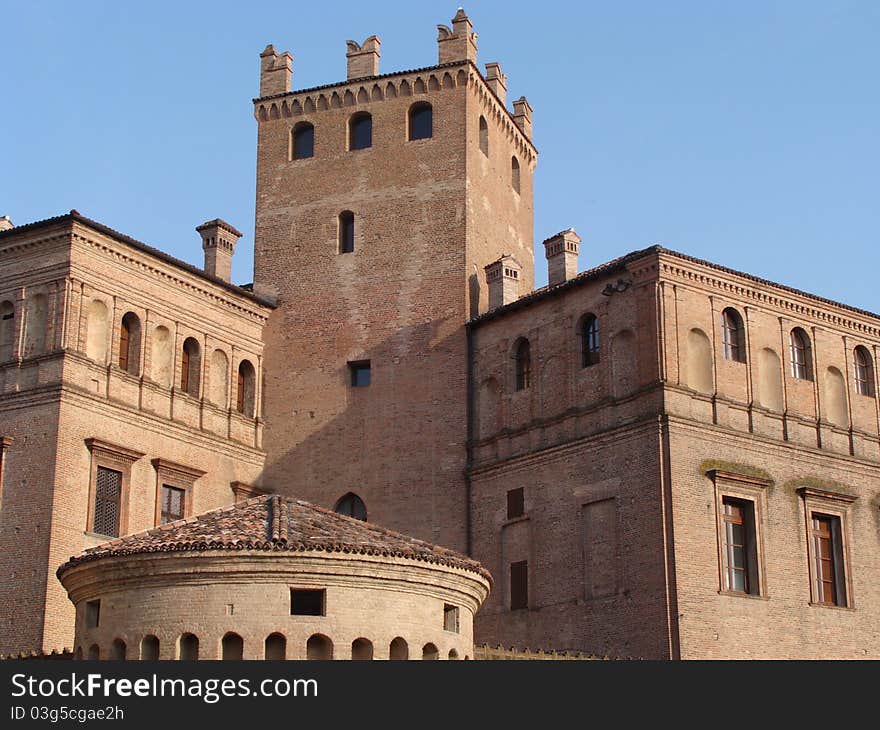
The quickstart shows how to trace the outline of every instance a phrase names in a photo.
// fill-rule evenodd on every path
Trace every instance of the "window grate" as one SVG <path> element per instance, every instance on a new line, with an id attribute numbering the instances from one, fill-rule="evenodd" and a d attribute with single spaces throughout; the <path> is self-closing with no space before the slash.
<path id="1" fill-rule="evenodd" d="M 122 473 L 117 471 L 98 466 L 97 472 L 95 496 L 95 504 L 93 524 L 93 532 L 113 537 L 119 537 L 120 508 L 122 485 Z"/>

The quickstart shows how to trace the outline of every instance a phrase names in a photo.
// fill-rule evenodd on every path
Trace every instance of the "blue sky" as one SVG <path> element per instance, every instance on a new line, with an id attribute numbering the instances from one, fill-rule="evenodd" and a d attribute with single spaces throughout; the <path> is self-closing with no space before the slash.
<path id="1" fill-rule="evenodd" d="M 691 0 L 515 3 L 488 1 L 468 2 L 465 7 L 479 34 L 479 62 L 498 61 L 508 76 L 510 99 L 527 96 L 535 111 L 535 142 L 541 154 L 536 174 L 535 241 L 573 225 L 582 237 L 580 269 L 655 243 L 873 311 L 880 311 L 876 286 L 880 245 L 880 83 L 880 3 L 873 1 Z M 188 261 L 202 263 L 196 224 L 220 215 L 245 232 L 232 272 L 237 282 L 251 281 L 256 131 L 251 101 L 258 91 L 259 52 L 270 42 L 294 54 L 294 89 L 335 82 L 345 77 L 345 39 L 382 38 L 382 72 L 436 64 L 436 23 L 450 24 L 456 2 L 310 3 L 163 2 L 79 2 L 4 3 L 0 55 L 0 168 L 0 211 L 19 225 L 73 209 Z M 542 250 L 537 252 L 539 285 L 547 280 Z"/>

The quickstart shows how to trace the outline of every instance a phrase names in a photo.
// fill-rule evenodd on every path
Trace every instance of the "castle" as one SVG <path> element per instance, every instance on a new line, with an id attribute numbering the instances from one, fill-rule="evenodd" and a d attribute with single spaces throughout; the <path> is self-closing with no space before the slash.
<path id="1" fill-rule="evenodd" d="M 428 68 L 380 74 L 380 39 L 349 43 L 347 80 L 292 92 L 292 55 L 267 47 L 260 57 L 254 283 L 238 287 L 228 280 L 239 231 L 219 218 L 198 227 L 206 263 L 200 270 L 77 213 L 19 226 L 0 220 L 0 586 L 0 653 L 73 646 L 75 613 L 55 569 L 88 548 L 235 504 L 260 504 L 266 493 L 301 499 L 470 556 L 495 577 L 489 596 L 472 589 L 473 635 L 478 642 L 651 658 L 880 658 L 880 411 L 876 394 L 880 316 L 656 246 L 577 273 L 580 237 L 570 228 L 544 240 L 550 284 L 534 289 L 532 108 L 524 97 L 507 106 L 505 75 L 497 63 L 476 66 L 476 33 L 461 10 L 449 26 L 439 26 L 438 63 Z M 86 621 L 91 588 L 77 587 L 77 621 Z"/>

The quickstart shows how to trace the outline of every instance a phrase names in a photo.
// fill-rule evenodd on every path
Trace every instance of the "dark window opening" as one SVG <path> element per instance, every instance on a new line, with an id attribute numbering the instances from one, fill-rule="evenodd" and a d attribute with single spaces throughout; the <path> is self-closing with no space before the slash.
<path id="1" fill-rule="evenodd" d="M 98 628 L 100 619 L 100 610 L 101 602 L 99 598 L 95 600 L 87 601 L 86 606 L 86 628 L 91 629 Z"/>
<path id="2" fill-rule="evenodd" d="M 528 607 L 528 561 L 519 561 L 510 564 L 510 609 L 513 610 L 523 609 Z"/>
<path id="3" fill-rule="evenodd" d="M 338 237 L 339 253 L 350 253 L 354 251 L 354 214 L 349 211 L 344 211 L 339 215 L 338 230 Z"/>
<path id="4" fill-rule="evenodd" d="M 520 165 L 518 160 L 516 157 L 512 157 L 511 162 L 511 184 L 515 192 L 520 193 Z"/>
<path id="5" fill-rule="evenodd" d="M 524 515 L 524 487 L 507 491 L 507 518 L 510 519 L 516 518 Z"/>
<path id="6" fill-rule="evenodd" d="M 164 484 L 161 489 L 161 507 L 160 524 L 165 524 L 182 519 L 185 515 L 185 499 L 186 493 L 183 489 L 172 487 Z"/>
<path id="7" fill-rule="evenodd" d="M 430 104 L 426 102 L 420 102 L 415 104 L 410 108 L 409 115 L 409 141 L 431 138 L 433 135 L 432 112 L 432 108 Z"/>
<path id="8" fill-rule="evenodd" d="M 489 148 L 488 127 L 486 119 L 482 116 L 479 119 L 479 147 L 482 153 L 487 157 L 489 153 Z"/>
<path id="9" fill-rule="evenodd" d="M 97 468 L 94 512 L 92 532 L 112 537 L 119 537 L 122 483 L 122 472 L 105 468 L 100 466 Z"/>
<path id="10" fill-rule="evenodd" d="M 314 125 L 304 122 L 295 126 L 293 132 L 292 155 L 292 159 L 304 159 L 313 157 L 314 153 Z"/>
<path id="11" fill-rule="evenodd" d="M 352 387 L 365 387 L 371 385 L 371 364 L 368 359 L 367 361 L 352 362 L 348 363 L 350 372 L 350 381 Z"/>
<path id="12" fill-rule="evenodd" d="M 599 332 L 599 324 L 598 319 L 595 315 L 589 314 L 584 318 L 581 331 L 582 343 L 582 367 L 586 368 L 599 363 L 600 359 Z"/>
<path id="13" fill-rule="evenodd" d="M 292 615 L 315 616 L 325 616 L 325 589 L 290 589 L 291 606 L 290 611 Z"/>
<path id="14" fill-rule="evenodd" d="M 361 498 L 353 493 L 348 493 L 339 500 L 335 506 L 334 511 L 339 514 L 363 521 L 367 521 L 367 510 L 365 504 Z"/>
<path id="15" fill-rule="evenodd" d="M 372 117 L 367 113 L 359 113 L 352 117 L 349 124 L 349 150 L 358 150 L 372 147 Z"/>

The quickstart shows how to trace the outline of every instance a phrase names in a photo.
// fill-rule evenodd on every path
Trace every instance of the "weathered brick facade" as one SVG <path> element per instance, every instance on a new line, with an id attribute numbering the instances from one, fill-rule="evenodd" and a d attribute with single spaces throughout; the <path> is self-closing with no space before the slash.
<path id="1" fill-rule="evenodd" d="M 262 329 L 271 308 L 248 292 L 207 275 L 74 213 L 56 219 L 4 231 L 0 239 L 0 301 L 13 303 L 13 316 L 2 323 L 11 331 L 11 347 L 0 360 L 0 435 L 11 440 L 4 450 L 0 520 L 0 590 L 3 596 L 0 635 L 1 652 L 69 647 L 73 638 L 73 608 L 53 573 L 70 555 L 108 539 L 92 531 L 96 469 L 101 466 L 123 473 L 119 530 L 125 534 L 157 525 L 162 484 L 185 490 L 184 514 L 190 515 L 233 502 L 232 482 L 253 483 L 262 469 L 260 398 L 251 414 L 239 413 L 236 398 L 239 363 L 246 359 L 261 372 Z M 200 358 L 190 368 L 199 373 L 193 396 L 181 389 L 182 347 L 188 336 L 199 342 Z M 129 371 L 120 367 L 121 320 L 129 313 L 136 315 L 139 332 L 131 334 Z"/>
<path id="2" fill-rule="evenodd" d="M 880 317 L 654 246 L 576 275 L 580 238 L 570 228 L 545 241 L 551 284 L 534 292 L 531 109 L 523 98 L 506 108 L 506 80 L 497 63 L 478 70 L 471 24 L 462 11 L 438 36 L 438 66 L 379 75 L 379 39 L 348 44 L 348 80 L 318 88 L 290 92 L 293 58 L 268 47 L 261 55 L 260 97 L 253 101 L 258 127 L 254 293 L 184 266 L 78 216 L 0 231 L 0 305 L 14 308 L 13 327 L 0 333 L 1 545 L 3 549 L 3 652 L 70 645 L 74 616 L 52 574 L 68 556 L 99 541 L 90 531 L 96 465 L 103 459 L 125 473 L 124 532 L 158 524 L 157 487 L 167 475 L 187 487 L 189 515 L 265 488 L 332 508 L 348 492 L 361 497 L 372 522 L 471 554 L 492 572 L 496 584 L 474 623 L 476 642 L 601 655 L 667 658 L 766 657 L 880 658 L 880 412 L 876 395 Z M 118 368 L 121 317 L 136 313 L 144 333 L 137 378 Z M 210 237 L 238 233 L 220 220 L 202 230 L 209 266 L 223 277 L 234 242 Z M 201 346 L 202 385 L 191 398 L 180 379 L 184 340 L 191 334 Z M 237 412 L 237 363 L 245 357 L 255 366 L 248 417 Z M 155 366 L 150 338 L 161 324 L 173 344 L 174 359 Z M 431 133 L 412 140 L 414 104 L 431 106 Z M 110 350 L 100 348 L 85 322 L 100 314 L 103 301 Z M 214 384 L 209 352 L 224 351 L 225 387 Z M 352 365 L 368 363 L 369 386 L 354 385 Z M 42 335 L 27 332 L 27 317 L 47 322 Z M 355 122 L 371 114 L 369 146 Z"/>

